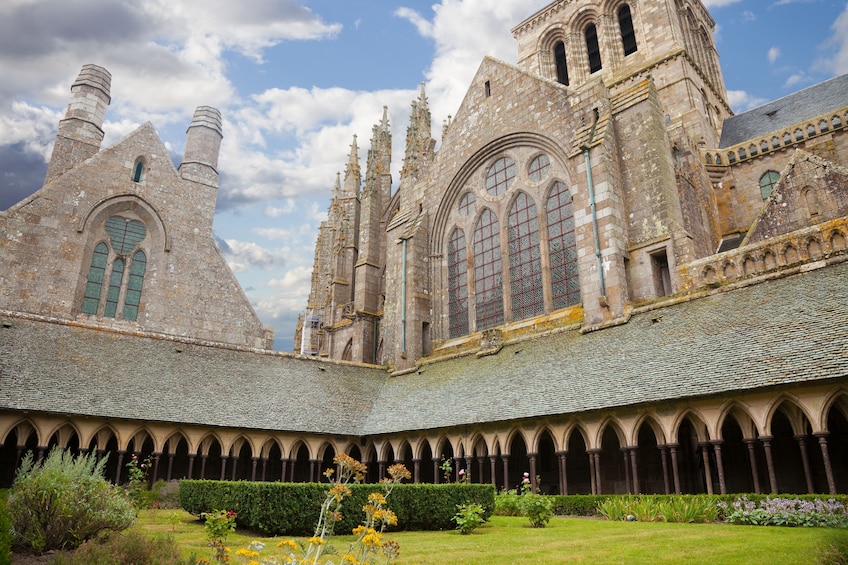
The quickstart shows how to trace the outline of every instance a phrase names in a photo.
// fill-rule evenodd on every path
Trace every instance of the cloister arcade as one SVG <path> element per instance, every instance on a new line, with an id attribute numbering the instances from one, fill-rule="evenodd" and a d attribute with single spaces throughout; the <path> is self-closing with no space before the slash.
<path id="1" fill-rule="evenodd" d="M 420 484 L 458 480 L 460 468 L 470 482 L 491 484 L 500 489 L 516 488 L 527 471 L 534 490 L 546 493 L 578 494 L 599 493 L 848 493 L 848 386 L 830 384 L 654 406 L 435 431 L 415 431 L 389 436 L 357 438 L 184 426 L 38 414 L 0 413 L 0 486 L 9 486 L 24 454 L 31 450 L 39 459 L 55 446 L 75 452 L 109 454 L 105 476 L 116 484 L 127 480 L 126 465 L 132 455 L 151 462 L 149 480 L 181 478 L 297 482 L 321 481 L 336 454 L 342 451 L 368 464 L 367 482 L 377 482 L 391 463 L 404 463 Z M 442 465 L 450 461 L 452 471 L 446 476 Z"/>

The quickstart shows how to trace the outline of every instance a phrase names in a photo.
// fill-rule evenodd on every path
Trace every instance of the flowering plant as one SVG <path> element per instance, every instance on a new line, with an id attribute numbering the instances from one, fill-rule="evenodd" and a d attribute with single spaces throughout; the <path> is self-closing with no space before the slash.
<path id="1" fill-rule="evenodd" d="M 276 545 L 285 552 L 280 560 L 266 558 L 260 563 L 285 563 L 295 565 L 315 565 L 323 562 L 329 565 L 330 561 L 320 561 L 322 555 L 332 553 L 332 549 L 327 542 L 333 532 L 335 524 L 342 519 L 341 508 L 342 501 L 352 493 L 347 485 L 352 482 L 358 483 L 363 480 L 367 466 L 345 454 L 339 454 L 333 459 L 337 469 L 328 469 L 324 474 L 332 485 L 326 494 L 313 535 L 302 545 L 292 540 L 283 540 Z M 389 563 L 400 555 L 398 542 L 384 540 L 382 536 L 386 526 L 397 524 L 397 516 L 386 505 L 387 499 L 395 485 L 404 479 L 412 478 L 410 472 L 401 463 L 388 468 L 388 477 L 380 481 L 384 491 L 371 493 L 362 509 L 365 513 L 365 521 L 352 530 L 356 538 L 338 562 L 354 565 L 369 565 L 376 562 Z M 236 555 L 241 563 L 258 564 L 259 554 L 265 546 L 258 542 L 252 542 L 246 550 L 237 550 Z"/>
<path id="2" fill-rule="evenodd" d="M 819 499 L 807 500 L 768 497 L 757 504 L 744 496 L 736 499 L 730 508 L 723 502 L 719 502 L 718 506 L 725 512 L 727 522 L 735 524 L 791 526 L 816 527 L 848 527 L 848 507 L 832 498 L 825 501 Z"/>

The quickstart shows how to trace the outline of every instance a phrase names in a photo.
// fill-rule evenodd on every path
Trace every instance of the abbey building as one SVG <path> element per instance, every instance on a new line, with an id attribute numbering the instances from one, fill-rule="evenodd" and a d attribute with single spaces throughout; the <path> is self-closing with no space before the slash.
<path id="1" fill-rule="evenodd" d="M 317 480 L 336 452 L 345 451 L 368 463 L 370 481 L 396 460 L 408 464 L 417 482 L 438 482 L 440 461 L 451 458 L 476 481 L 510 488 L 526 470 L 543 492 L 848 492 L 848 263 L 848 76 L 837 77 L 739 115 L 731 113 L 712 36 L 714 24 L 700 0 L 557 0 L 516 26 L 517 66 L 486 57 L 438 143 L 431 136 L 431 117 L 424 87 L 412 105 L 400 179 L 391 179 L 391 128 L 385 113 L 374 127 L 363 171 L 356 137 L 318 236 L 311 289 L 293 354 L 270 352 L 271 332 L 261 325 L 211 238 L 222 122 L 216 109 L 200 107 L 190 125 L 183 164 L 174 168 L 149 123 L 109 149 L 99 148 L 111 77 L 102 67 L 85 66 L 74 85 L 43 189 L 0 215 L 0 481 L 7 484 L 23 450 L 61 447 L 109 452 L 111 477 L 121 481 L 122 459 L 129 452 L 152 455 L 158 478 L 194 477 L 264 480 Z"/>

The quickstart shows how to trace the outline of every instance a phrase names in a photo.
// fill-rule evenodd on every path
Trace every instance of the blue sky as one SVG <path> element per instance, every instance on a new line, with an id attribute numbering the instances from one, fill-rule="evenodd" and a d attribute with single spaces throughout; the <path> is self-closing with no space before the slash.
<path id="1" fill-rule="evenodd" d="M 317 227 L 325 215 L 336 172 L 344 169 L 353 134 L 357 134 L 363 166 L 371 129 L 387 105 L 393 133 L 394 179 L 398 180 L 410 104 L 424 81 L 433 115 L 434 138 L 439 139 L 443 120 L 455 113 L 484 54 L 515 63 L 516 51 L 510 29 L 549 2 L 536 0 L 238 0 L 2 0 L 0 14 L 0 209 L 6 208 L 40 188 L 57 126 L 66 109 L 70 84 L 84 63 L 104 65 L 112 74 L 112 103 L 106 115 L 104 147 L 113 144 L 149 119 L 178 163 L 181 157 L 186 129 L 196 105 L 212 105 L 223 111 L 225 136 L 219 161 L 220 187 L 214 231 L 220 246 L 263 322 L 276 330 L 278 349 L 290 350 L 297 314 L 306 306 Z M 838 74 L 848 73 L 848 2 L 841 0 L 710 0 L 704 2 L 717 24 L 715 37 L 732 108 L 738 113 Z"/>

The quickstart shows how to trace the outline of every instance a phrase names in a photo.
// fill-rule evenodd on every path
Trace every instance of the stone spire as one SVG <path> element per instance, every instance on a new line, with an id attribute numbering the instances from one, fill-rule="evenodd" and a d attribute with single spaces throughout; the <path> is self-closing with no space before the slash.
<path id="1" fill-rule="evenodd" d="M 427 167 L 434 157 L 435 140 L 431 136 L 431 116 L 423 82 L 422 82 L 418 99 L 412 102 L 412 107 L 409 125 L 407 130 L 406 145 L 403 167 L 401 171 L 401 183 L 407 178 L 417 178 L 422 171 Z"/>
<path id="2" fill-rule="evenodd" d="M 210 106 L 198 106 L 195 111 L 190 125 L 187 130 L 187 135 L 183 161 L 179 168 L 180 173 L 183 178 L 204 184 L 211 187 L 218 188 L 218 173 L 217 169 L 220 146 L 223 137 L 222 130 L 222 120 L 220 111 Z"/>
<path id="3" fill-rule="evenodd" d="M 358 197 L 361 185 L 361 172 L 358 153 L 357 137 L 354 133 L 348 162 L 345 171 L 343 190 L 344 196 L 351 196 Z"/>
<path id="4" fill-rule="evenodd" d="M 106 109 L 110 102 L 111 75 L 105 68 L 91 64 L 83 66 L 71 89 L 71 96 L 64 119 L 60 121 L 55 144 L 45 179 L 45 184 L 99 152 L 104 135 L 102 128 Z"/>

